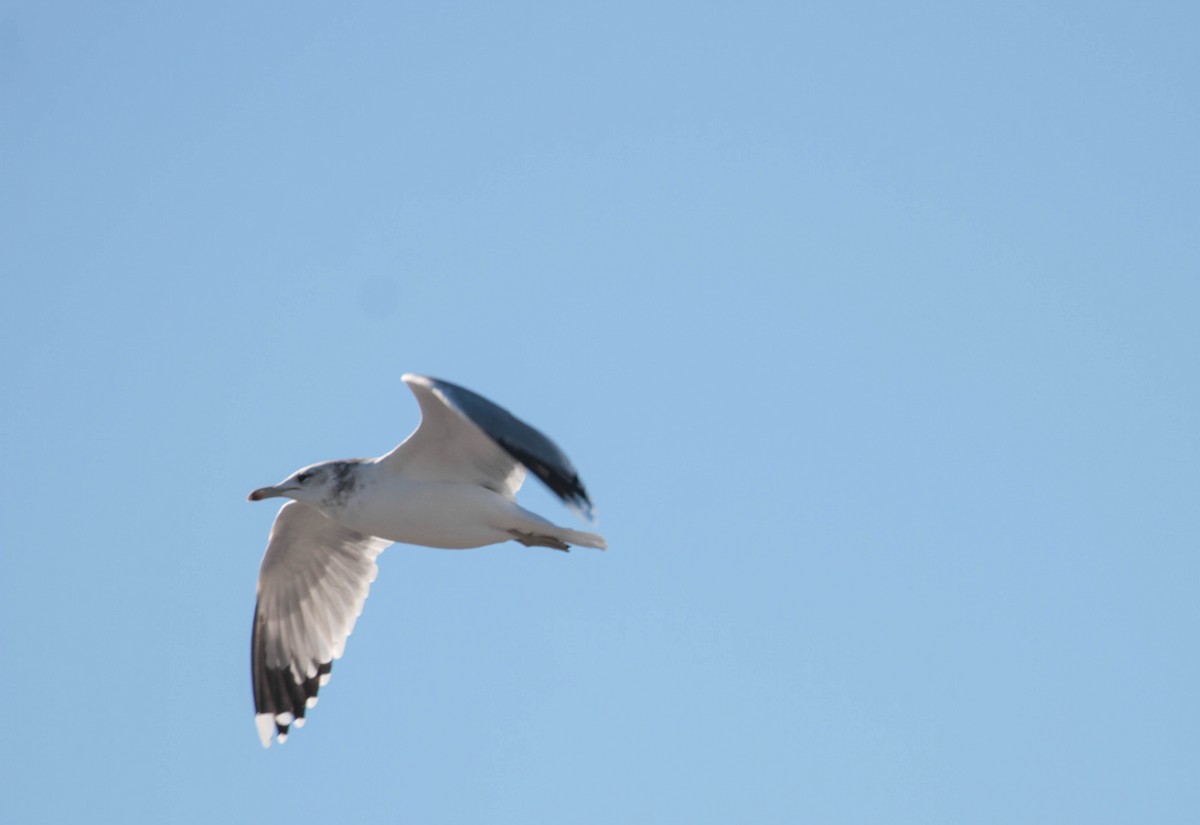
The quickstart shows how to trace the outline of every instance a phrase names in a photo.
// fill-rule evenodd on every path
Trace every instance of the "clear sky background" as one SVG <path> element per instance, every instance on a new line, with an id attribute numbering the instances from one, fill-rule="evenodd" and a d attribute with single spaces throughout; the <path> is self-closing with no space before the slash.
<path id="1" fill-rule="evenodd" d="M 1200 51 L 1195 3 L 608 3 L 16 3 L 0 10 L 0 378 L 0 646 L 0 818 L 6 822 L 705 823 L 1195 823 L 1200 817 Z M 391 547 L 357 629 L 307 725 L 283 747 L 262 751 L 253 728 L 248 662 L 255 579 L 276 503 L 247 504 L 245 494 L 315 460 L 384 453 L 416 426 L 418 408 L 399 378 L 407 370 L 442 376 L 489 396 L 555 437 L 575 460 L 598 506 L 611 550 L 564 553 L 507 545 L 467 552 Z M 531 482 L 521 501 L 564 524 L 574 517 Z"/>

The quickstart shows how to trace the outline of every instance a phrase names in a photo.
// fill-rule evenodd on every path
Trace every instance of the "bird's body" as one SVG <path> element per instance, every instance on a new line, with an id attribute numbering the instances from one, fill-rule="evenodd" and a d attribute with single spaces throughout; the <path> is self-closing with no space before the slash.
<path id="1" fill-rule="evenodd" d="M 521 507 L 514 501 L 490 489 L 471 483 L 414 480 L 390 470 L 377 460 L 355 462 L 354 473 L 358 487 L 354 495 L 319 507 L 323 514 L 358 532 L 397 542 L 446 549 L 476 548 L 515 539 L 517 532 L 529 535 L 541 535 L 570 544 L 597 546 L 597 536 L 559 527 Z"/>
<path id="2" fill-rule="evenodd" d="M 392 541 L 448 549 L 472 548 L 514 540 L 526 545 L 567 550 L 571 544 L 605 549 L 605 540 L 597 534 L 563 528 L 519 506 L 514 500 L 528 468 L 568 504 L 590 515 L 591 503 L 570 461 L 553 442 L 500 407 L 459 386 L 422 376 L 404 375 L 422 408 L 422 424 L 400 446 L 380 458 L 328 461 L 303 468 L 278 485 L 254 490 L 249 498 L 291 497 L 277 515 L 260 571 L 252 644 L 252 674 L 257 726 L 265 747 L 276 733 L 285 742 L 290 725 L 302 726 L 306 711 L 315 705 L 318 689 L 328 680 L 333 660 L 340 657 L 376 573 L 375 557 Z"/>

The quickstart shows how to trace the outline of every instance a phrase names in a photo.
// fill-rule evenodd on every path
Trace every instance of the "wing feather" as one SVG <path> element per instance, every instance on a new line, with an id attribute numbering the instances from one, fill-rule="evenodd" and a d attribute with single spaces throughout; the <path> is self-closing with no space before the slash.
<path id="1" fill-rule="evenodd" d="M 565 454 L 553 441 L 500 406 L 473 392 L 450 382 L 406 373 L 403 379 L 417 398 L 422 414 L 421 424 L 403 443 L 381 460 L 409 478 L 433 481 L 450 481 L 480 484 L 512 498 L 523 483 L 526 469 L 530 470 L 565 503 L 588 518 L 592 518 L 592 504 L 574 466 Z"/>
<path id="2" fill-rule="evenodd" d="M 282 507 L 274 524 L 260 571 L 252 637 L 252 682 L 257 726 L 264 745 L 269 747 L 273 734 L 285 742 L 290 724 L 302 725 L 306 710 L 315 704 L 318 688 L 326 682 L 334 659 L 340 658 L 378 570 L 374 560 L 390 542 L 350 530 L 303 503 L 289 502 Z"/>

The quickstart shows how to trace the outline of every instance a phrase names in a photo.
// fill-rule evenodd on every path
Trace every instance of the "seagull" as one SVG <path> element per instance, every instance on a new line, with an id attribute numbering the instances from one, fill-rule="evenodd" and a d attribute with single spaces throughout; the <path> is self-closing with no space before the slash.
<path id="1" fill-rule="evenodd" d="M 275 519 L 260 569 L 251 643 L 252 684 L 258 734 L 265 748 L 276 738 L 284 744 L 291 726 L 302 727 L 306 712 L 316 704 L 318 690 L 329 681 L 333 660 L 340 658 L 377 573 L 376 558 L 392 542 L 451 549 L 473 548 L 513 540 L 525 545 L 568 551 L 570 545 L 607 549 L 603 536 L 561 527 L 518 505 L 514 499 L 529 470 L 574 511 L 593 521 L 593 506 L 573 464 L 554 442 L 501 407 L 471 391 L 447 381 L 407 373 L 401 378 L 417 398 L 422 417 L 417 429 L 394 450 L 378 458 L 325 461 L 302 468 L 278 484 L 253 490 L 247 499 L 288 498 Z"/>

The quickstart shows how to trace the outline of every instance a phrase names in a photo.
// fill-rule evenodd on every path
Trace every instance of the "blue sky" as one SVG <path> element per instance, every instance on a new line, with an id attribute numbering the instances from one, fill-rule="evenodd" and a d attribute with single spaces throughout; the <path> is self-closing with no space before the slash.
<path id="1" fill-rule="evenodd" d="M 1200 809 L 1198 473 L 1200 465 L 1199 16 L 1192 4 L 424 4 L 17 3 L 0 10 L 0 337 L 5 391 L 0 399 L 0 640 L 7 664 L 0 729 L 0 815 L 10 822 L 823 822 L 1195 822 Z M 507 545 L 461 553 L 396 546 L 387 551 L 365 612 L 308 725 L 281 748 L 260 749 L 252 721 L 248 660 L 255 577 L 275 508 L 244 495 L 314 460 L 384 453 L 417 424 L 416 404 L 398 379 L 407 370 L 442 376 L 489 396 L 552 435 L 573 457 L 598 506 L 611 550 L 564 553 Z M 565 524 L 573 517 L 530 483 L 522 502 Z"/>

